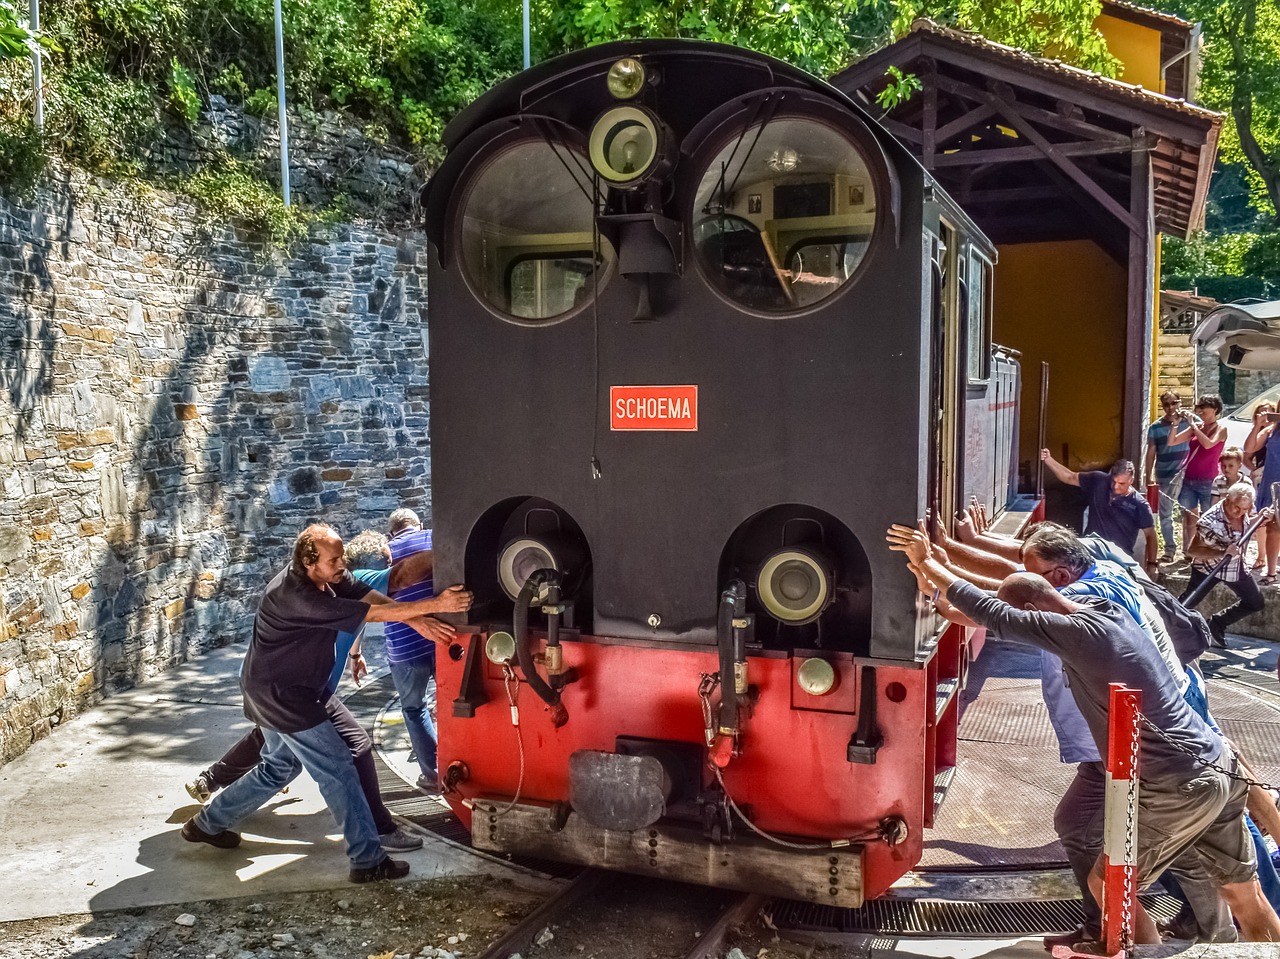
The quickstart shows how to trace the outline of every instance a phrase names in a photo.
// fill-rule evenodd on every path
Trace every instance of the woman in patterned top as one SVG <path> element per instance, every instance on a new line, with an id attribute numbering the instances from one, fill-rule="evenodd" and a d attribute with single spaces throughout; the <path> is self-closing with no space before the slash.
<path id="1" fill-rule="evenodd" d="M 1227 627 L 1248 615 L 1264 608 L 1265 602 L 1258 585 L 1244 567 L 1244 534 L 1254 503 L 1254 489 L 1247 483 L 1238 483 L 1228 489 L 1222 501 L 1204 511 L 1198 522 L 1193 540 L 1187 551 L 1193 562 L 1187 589 L 1182 598 L 1187 596 L 1209 577 L 1214 568 L 1225 556 L 1230 559 L 1212 575 L 1234 592 L 1239 599 L 1237 603 L 1209 617 L 1208 622 L 1215 646 L 1224 647 Z"/>

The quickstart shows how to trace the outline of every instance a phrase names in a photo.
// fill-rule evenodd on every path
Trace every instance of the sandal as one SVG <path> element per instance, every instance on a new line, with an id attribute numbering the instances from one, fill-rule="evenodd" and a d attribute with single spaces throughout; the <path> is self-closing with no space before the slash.
<path id="1" fill-rule="evenodd" d="M 1280 575 L 1274 574 L 1270 574 L 1262 577 L 1259 581 L 1259 585 L 1264 586 L 1270 586 L 1274 585 L 1278 582 L 1280 582 Z"/>

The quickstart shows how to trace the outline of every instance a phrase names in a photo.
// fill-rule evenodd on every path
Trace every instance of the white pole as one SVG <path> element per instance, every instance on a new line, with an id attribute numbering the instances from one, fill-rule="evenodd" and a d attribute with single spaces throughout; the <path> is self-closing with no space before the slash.
<path id="1" fill-rule="evenodd" d="M 529 0 L 525 0 L 525 70 L 529 69 Z"/>
<path id="2" fill-rule="evenodd" d="M 42 72 L 41 49 L 38 44 L 33 44 L 32 51 L 33 85 L 34 95 L 34 124 L 37 132 L 42 132 L 44 123 L 43 106 Z M 30 31 L 37 34 L 40 28 L 39 21 L 39 0 L 30 0 Z"/>
<path id="3" fill-rule="evenodd" d="M 280 131 L 280 155 L 283 201 L 286 206 L 291 205 L 291 196 L 288 151 L 288 136 L 285 93 L 284 64 L 281 0 L 274 1 L 277 77 L 278 114 Z"/>

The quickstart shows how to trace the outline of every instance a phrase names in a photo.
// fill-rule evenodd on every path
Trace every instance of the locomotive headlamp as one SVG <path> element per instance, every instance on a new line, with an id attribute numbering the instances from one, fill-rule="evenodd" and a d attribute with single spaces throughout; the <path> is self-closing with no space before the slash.
<path id="1" fill-rule="evenodd" d="M 513 601 L 517 599 L 529 576 L 536 571 L 544 568 L 564 572 L 564 568 L 557 554 L 558 550 L 545 540 L 532 537 L 521 537 L 511 541 L 502 551 L 498 561 L 498 578 L 503 590 Z"/>
<path id="2" fill-rule="evenodd" d="M 766 611 L 780 622 L 790 625 L 802 625 L 816 620 L 831 602 L 834 592 L 834 573 L 831 565 L 818 551 L 803 547 L 788 547 L 776 551 L 765 559 L 758 576 L 756 585 L 759 598 Z"/>
<path id="3" fill-rule="evenodd" d="M 644 68 L 639 60 L 627 57 L 616 61 L 610 68 L 607 75 L 606 84 L 611 95 L 620 100 L 634 98 L 643 88 L 646 77 Z"/>
<path id="4" fill-rule="evenodd" d="M 669 165 L 662 160 L 669 139 L 659 121 L 646 109 L 634 106 L 617 106 L 605 112 L 595 123 L 589 139 L 589 154 L 593 167 L 605 180 L 615 184 L 629 184 L 645 180 Z"/>
<path id="5" fill-rule="evenodd" d="M 803 661 L 797 671 L 797 682 L 805 692 L 815 696 L 820 696 L 828 694 L 836 687 L 838 678 L 835 669 L 828 661 L 818 658 L 808 658 Z"/>
<path id="6" fill-rule="evenodd" d="M 511 633 L 504 631 L 499 631 L 490 634 L 485 643 L 485 654 L 489 661 L 497 665 L 501 665 L 515 658 L 516 654 L 515 640 Z"/>

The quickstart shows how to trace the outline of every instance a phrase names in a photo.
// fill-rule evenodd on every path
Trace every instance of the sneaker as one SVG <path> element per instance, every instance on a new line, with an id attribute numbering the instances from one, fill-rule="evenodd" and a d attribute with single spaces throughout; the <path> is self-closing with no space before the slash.
<path id="1" fill-rule="evenodd" d="M 416 787 L 421 791 L 429 795 L 438 795 L 441 791 L 438 782 L 438 776 L 427 777 L 424 773 L 417 778 Z"/>
<path id="2" fill-rule="evenodd" d="M 1212 616 L 1208 621 L 1213 646 L 1219 648 L 1227 648 L 1227 643 L 1225 639 L 1225 627 Z"/>
<path id="3" fill-rule="evenodd" d="M 357 884 L 402 878 L 408 874 L 410 866 L 407 862 L 392 859 L 385 856 L 379 863 L 370 867 L 352 867 L 349 873 L 349 881 Z"/>
<path id="4" fill-rule="evenodd" d="M 395 852 L 401 852 L 419 849 L 423 846 L 423 839 L 419 836 L 410 833 L 401 826 L 397 826 L 392 832 L 381 834 L 379 838 L 380 844 L 384 850 Z"/>
<path id="5" fill-rule="evenodd" d="M 192 798 L 201 803 L 207 802 L 211 797 L 215 789 L 206 774 L 202 772 L 193 779 L 185 784 L 185 789 Z"/>
<path id="6" fill-rule="evenodd" d="M 237 847 L 241 842 L 241 836 L 237 833 L 227 830 L 214 834 L 208 833 L 198 827 L 192 819 L 184 824 L 181 831 L 182 837 L 189 842 L 198 843 L 205 843 L 223 849 L 229 849 Z"/>

